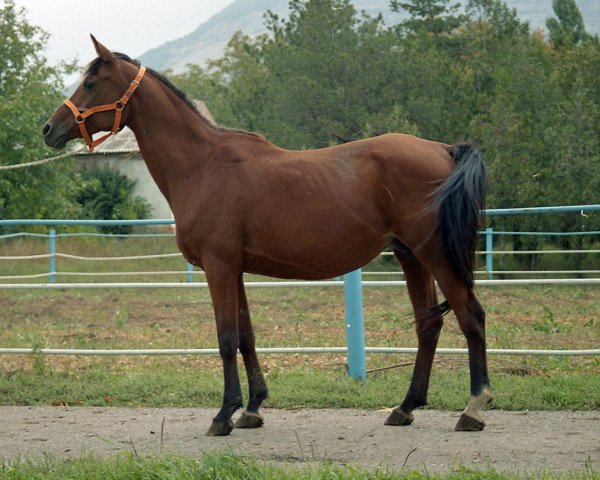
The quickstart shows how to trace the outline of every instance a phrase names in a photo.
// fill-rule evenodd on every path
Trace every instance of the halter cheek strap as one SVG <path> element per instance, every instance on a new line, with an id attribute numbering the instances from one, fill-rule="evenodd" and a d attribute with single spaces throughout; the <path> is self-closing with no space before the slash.
<path id="1" fill-rule="evenodd" d="M 121 98 L 114 103 L 95 106 L 88 109 L 77 107 L 70 99 L 66 99 L 64 103 L 72 111 L 81 134 L 88 148 L 90 153 L 101 143 L 111 136 L 115 134 L 120 130 L 120 126 L 123 110 L 131 97 L 139 85 L 146 71 L 146 67 L 141 66 L 135 78 L 130 85 Z M 115 110 L 115 117 L 111 131 L 105 135 L 95 140 L 89 135 L 85 126 L 85 120 L 95 113 Z"/>

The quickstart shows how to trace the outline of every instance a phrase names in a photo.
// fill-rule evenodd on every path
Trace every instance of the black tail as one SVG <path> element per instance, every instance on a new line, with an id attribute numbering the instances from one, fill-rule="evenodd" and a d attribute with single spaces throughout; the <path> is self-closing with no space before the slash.
<path id="1" fill-rule="evenodd" d="M 457 165 L 450 175 L 437 191 L 436 206 L 439 212 L 438 225 L 442 246 L 450 261 L 454 270 L 463 281 L 471 288 L 474 284 L 474 271 L 475 253 L 479 226 L 481 217 L 480 210 L 484 208 L 486 191 L 486 172 L 483 160 L 482 154 L 470 144 L 464 143 L 453 146 L 450 151 Z"/>

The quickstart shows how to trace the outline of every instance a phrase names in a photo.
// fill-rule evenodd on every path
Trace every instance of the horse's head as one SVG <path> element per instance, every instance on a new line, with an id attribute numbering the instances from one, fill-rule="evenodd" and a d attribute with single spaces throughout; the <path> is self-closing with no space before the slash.
<path id="1" fill-rule="evenodd" d="M 139 84 L 144 73 L 145 69 L 136 64 L 124 55 L 113 53 L 91 36 L 98 57 L 89 64 L 78 87 L 70 98 L 64 102 L 47 121 L 43 128 L 44 139 L 47 145 L 59 149 L 63 148 L 73 138 L 84 138 L 90 151 L 107 136 L 95 141 L 90 140 L 93 134 L 100 131 L 107 131 L 113 134 L 120 130 L 126 123 L 129 108 L 126 103 Z"/>

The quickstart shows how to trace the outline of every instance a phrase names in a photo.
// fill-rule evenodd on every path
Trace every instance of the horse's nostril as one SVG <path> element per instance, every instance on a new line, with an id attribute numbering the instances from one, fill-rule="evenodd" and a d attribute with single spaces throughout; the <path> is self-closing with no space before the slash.
<path id="1" fill-rule="evenodd" d="M 51 131 L 52 127 L 50 123 L 46 123 L 43 128 L 43 135 L 45 136 Z"/>

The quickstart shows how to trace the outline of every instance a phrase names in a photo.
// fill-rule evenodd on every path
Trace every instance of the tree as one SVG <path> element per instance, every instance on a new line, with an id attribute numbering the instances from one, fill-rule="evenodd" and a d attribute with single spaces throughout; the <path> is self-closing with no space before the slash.
<path id="1" fill-rule="evenodd" d="M 529 34 L 529 25 L 520 19 L 515 8 L 510 8 L 503 0 L 468 0 L 466 7 L 466 14 L 472 23 L 479 24 L 484 24 L 488 27 L 488 36 L 498 39 L 507 39 L 511 37 L 516 37 Z"/>
<path id="2" fill-rule="evenodd" d="M 390 101 L 395 95 L 390 89 L 394 87 L 395 63 L 394 34 L 384 28 L 381 18 L 359 17 L 349 0 L 310 0 L 306 2 L 295 0 L 290 2 L 291 13 L 285 21 L 271 15 L 269 19 L 269 35 L 260 41 L 257 62 L 264 70 L 266 85 L 261 101 L 266 103 L 260 109 L 269 123 L 268 136 L 278 143 L 292 148 L 317 147 L 363 138 L 366 133 L 382 133 L 390 129 L 415 130 L 403 113 L 405 109 L 397 99 Z M 387 128 L 382 124 L 391 121 Z"/>
<path id="3" fill-rule="evenodd" d="M 590 36 L 586 31 L 581 12 L 576 4 L 575 0 L 553 0 L 552 5 L 556 18 L 551 17 L 546 20 L 550 41 L 558 48 L 569 48 L 590 38 Z"/>
<path id="4" fill-rule="evenodd" d="M 253 40 L 237 32 L 231 40 L 223 58 L 209 65 L 207 73 L 211 80 L 207 91 L 219 91 L 221 98 L 226 98 L 226 105 L 216 102 L 215 116 L 220 120 L 219 109 L 226 116 L 236 117 L 228 125 L 262 133 L 277 144 L 290 148 L 319 147 L 363 137 L 368 124 L 368 131 L 381 132 L 386 116 L 402 127 L 406 125 L 397 105 L 390 105 L 383 92 L 392 84 L 390 77 L 393 73 L 391 54 L 393 45 L 389 33 L 383 30 L 380 18 L 358 20 L 354 9 L 348 0 L 291 0 L 289 17 L 283 20 L 270 12 L 266 14 L 268 33 Z"/>
<path id="5" fill-rule="evenodd" d="M 253 41 L 247 36 L 238 31 L 229 42 L 223 59 L 214 62 L 209 66 L 225 87 L 224 92 L 227 96 L 227 102 L 231 113 L 235 120 L 227 125 L 264 133 L 272 133 L 269 129 L 265 130 L 265 120 L 270 119 L 268 109 L 273 100 L 270 92 L 273 84 L 270 73 L 264 64 L 263 51 L 266 36 L 262 35 Z"/>
<path id="6" fill-rule="evenodd" d="M 133 195 L 134 182 L 130 181 L 127 177 L 113 170 L 107 169 L 93 169 L 84 171 L 81 175 L 82 185 L 75 197 L 75 201 L 81 205 L 82 213 L 82 218 L 115 220 L 128 219 L 138 219 L 147 218 L 150 212 L 150 205 L 141 197 Z M 108 233 L 126 234 L 131 232 L 132 226 L 101 226 L 98 230 Z"/>
<path id="7" fill-rule="evenodd" d="M 290 138 L 292 145 L 298 147 L 314 145 L 319 146 L 347 141 L 358 137 L 360 130 L 359 122 L 361 105 L 352 103 L 353 91 L 362 87 L 357 63 L 360 47 L 355 10 L 348 0 L 313 0 L 306 2 L 295 0 L 290 2 L 291 11 L 288 19 L 278 23 L 272 21 L 269 26 L 273 41 L 264 44 L 263 53 L 264 64 L 273 80 L 269 93 L 276 106 L 269 113 L 278 119 L 277 124 L 282 127 L 279 135 Z"/>
<path id="8" fill-rule="evenodd" d="M 217 123 L 233 127 L 240 126 L 240 121 L 236 114 L 232 111 L 233 103 L 230 94 L 230 90 L 229 86 L 223 77 L 223 72 L 213 64 L 206 67 L 190 64 L 185 71 L 175 74 L 169 71 L 163 72 L 169 78 L 191 98 L 197 100 L 202 100 L 207 106 L 211 114 Z"/>
<path id="9" fill-rule="evenodd" d="M 62 74 L 71 71 L 74 66 L 65 64 L 54 67 L 49 66 L 43 54 L 48 35 L 38 27 L 32 25 L 26 20 L 24 9 L 18 9 L 12 0 L 4 0 L 0 10 L 0 164 L 14 164 L 38 159 L 55 154 L 42 143 L 41 126 L 60 102 L 63 87 Z M 71 202 L 74 187 L 72 167 L 69 162 L 63 161 L 37 167 L 0 173 L 0 218 L 22 217 L 37 218 L 75 215 L 78 207 Z"/>
<path id="10" fill-rule="evenodd" d="M 469 77 L 462 68 L 457 68 L 456 62 L 451 52 L 429 35 L 424 33 L 420 33 L 398 38 L 392 63 L 393 74 L 390 79 L 390 86 L 385 90 L 389 95 L 385 101 L 397 103 L 404 107 L 409 122 L 414 124 L 419 134 L 425 138 L 452 143 L 463 140 L 468 133 L 470 100 L 463 95 L 469 90 L 464 87 Z"/>
<path id="11" fill-rule="evenodd" d="M 464 19 L 462 15 L 457 14 L 460 7 L 460 3 L 449 4 L 451 0 L 413 0 L 407 1 L 391 0 L 390 5 L 392 10 L 398 12 L 403 9 L 409 13 L 410 18 L 399 25 L 408 31 L 415 32 L 424 31 L 436 35 L 449 34 L 463 23 Z"/>

